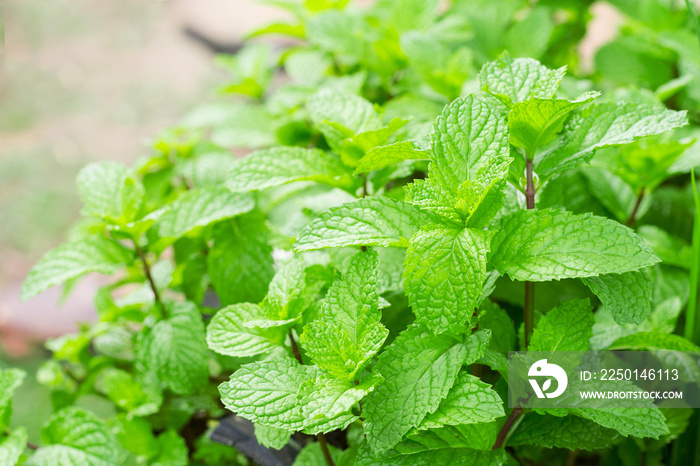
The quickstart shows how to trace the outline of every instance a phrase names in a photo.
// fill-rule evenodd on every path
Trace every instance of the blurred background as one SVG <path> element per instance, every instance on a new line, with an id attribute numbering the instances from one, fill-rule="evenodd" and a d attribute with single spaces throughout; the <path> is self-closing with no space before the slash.
<path id="1" fill-rule="evenodd" d="M 62 242 L 72 223 L 78 218 L 80 206 L 74 180 L 78 169 L 93 160 L 115 160 L 129 164 L 149 151 L 149 140 L 176 121 L 198 103 L 211 97 L 216 83 L 222 78 L 212 63 L 214 51 L 202 36 L 225 48 L 232 48 L 250 30 L 279 18 L 283 13 L 255 0 L 7 0 L 2 5 L 4 41 L 0 74 L 0 266 L 0 365 L 20 366 L 33 375 L 45 352 L 41 343 L 47 338 L 75 331 L 77 323 L 94 319 L 92 300 L 95 290 L 104 280 L 97 276 L 86 277 L 63 303 L 60 288 L 54 288 L 25 303 L 19 303 L 19 288 L 30 267 L 43 253 Z M 50 415 L 49 392 L 29 377 L 16 402 L 16 422 L 28 426 L 30 438 L 37 435 L 40 420 Z M 610 6 L 599 4 L 592 9 L 594 19 L 580 51 L 585 65 L 590 62 L 594 51 L 617 34 L 618 15 Z"/>

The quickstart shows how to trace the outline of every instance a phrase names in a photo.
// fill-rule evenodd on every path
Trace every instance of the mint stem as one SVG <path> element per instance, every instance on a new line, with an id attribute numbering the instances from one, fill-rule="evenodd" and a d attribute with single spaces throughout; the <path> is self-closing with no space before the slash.
<path id="1" fill-rule="evenodd" d="M 322 432 L 316 435 L 316 437 L 318 442 L 321 448 L 325 461 L 328 466 L 336 466 L 330 454 L 325 436 Z M 289 336 L 294 356 L 299 363 L 303 365 L 303 363 L 299 349 L 293 334 L 291 327 L 289 331 Z"/>
<path id="2" fill-rule="evenodd" d="M 529 281 L 525 281 L 524 308 L 524 349 L 526 350 L 529 344 L 529 340 L 534 328 L 534 283 Z M 526 205 L 528 210 L 535 209 L 535 192 L 533 176 L 533 167 L 532 158 L 529 153 L 527 156 L 526 171 L 527 184 L 525 193 L 526 197 Z"/>
<path id="3" fill-rule="evenodd" d="M 150 267 L 146 259 L 145 255 L 143 251 L 134 239 L 134 244 L 138 255 L 143 265 L 144 269 L 144 273 L 152 291 L 153 292 L 155 301 L 159 307 L 164 318 L 166 315 L 165 309 L 161 299 L 152 275 Z"/>
<path id="4" fill-rule="evenodd" d="M 500 431 L 499 432 L 495 443 L 492 449 L 495 450 L 503 446 L 511 428 L 513 425 L 522 414 L 524 409 L 518 406 L 513 408 Z"/>
<path id="5" fill-rule="evenodd" d="M 637 213 L 645 194 L 645 190 L 642 188 L 639 193 L 636 200 L 635 204 L 632 210 L 626 223 L 626 226 L 631 227 L 635 223 Z"/>

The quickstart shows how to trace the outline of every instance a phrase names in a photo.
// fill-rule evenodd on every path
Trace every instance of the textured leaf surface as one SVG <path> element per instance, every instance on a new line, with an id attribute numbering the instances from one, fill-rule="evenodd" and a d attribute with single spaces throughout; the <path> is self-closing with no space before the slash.
<path id="1" fill-rule="evenodd" d="M 409 454 L 429 450 L 436 450 L 446 448 L 468 448 L 476 450 L 490 450 L 495 442 L 499 428 L 498 423 L 494 422 L 474 424 L 466 424 L 455 426 L 449 426 L 425 430 L 413 430 L 393 449 L 400 453 Z"/>
<path id="2" fill-rule="evenodd" d="M 434 336 L 424 331 L 417 325 L 406 330 L 380 356 L 374 371 L 382 375 L 386 381 L 375 389 L 373 396 L 365 402 L 363 413 L 366 419 L 365 428 L 368 443 L 374 451 L 379 452 L 392 448 L 413 427 L 418 425 L 427 414 L 435 411 L 454 383 L 467 355 L 467 347 L 449 337 L 442 335 Z"/>
<path id="3" fill-rule="evenodd" d="M 259 306 L 251 303 L 240 303 L 223 308 L 216 313 L 207 327 L 207 333 L 206 338 L 208 346 L 211 350 L 224 355 L 236 357 L 247 357 L 265 353 L 281 346 L 284 342 L 284 334 L 277 328 L 267 329 L 251 328 L 243 325 L 247 322 L 262 319 L 263 313 Z"/>
<path id="4" fill-rule="evenodd" d="M 244 217 L 233 220 L 234 224 L 224 226 L 213 234 L 214 243 L 207 256 L 207 267 L 214 288 L 223 305 L 245 302 L 261 302 L 267 293 L 269 283 L 274 275 L 272 248 L 268 243 L 269 233 L 263 222 L 258 219 Z"/>
<path id="5" fill-rule="evenodd" d="M 2 427 L 2 423 L 10 405 L 11 407 L 12 398 L 16 390 L 22 383 L 26 376 L 25 372 L 19 369 L 5 369 L 0 371 L 0 427 Z"/>
<path id="6" fill-rule="evenodd" d="M 554 95 L 565 72 L 565 68 L 551 70 L 532 58 L 519 58 L 515 59 L 504 53 L 498 59 L 484 65 L 479 76 L 482 87 L 497 97 L 509 107 L 513 104 L 520 102 L 532 97 L 548 99 Z"/>
<path id="7" fill-rule="evenodd" d="M 487 162 L 500 159 L 509 159 L 509 144 L 505 119 L 495 104 L 480 97 L 472 95 L 458 98 L 446 107 L 436 121 L 432 138 L 431 164 L 429 173 L 432 181 L 441 184 L 448 190 L 455 190 L 466 180 L 476 181 L 478 172 Z M 485 180 L 483 174 L 478 181 L 487 184 L 490 180 Z"/>
<path id="8" fill-rule="evenodd" d="M 428 414 L 422 422 L 420 428 L 433 428 L 445 425 L 454 425 L 484 423 L 505 415 L 503 408 L 503 402 L 495 391 L 491 389 L 490 385 L 463 371 L 459 376 L 455 384 L 435 412 Z"/>
<path id="9" fill-rule="evenodd" d="M 536 445 L 551 448 L 581 449 L 587 451 L 609 447 L 619 442 L 621 438 L 619 434 L 613 430 L 601 426 L 591 421 L 575 416 L 560 417 L 530 413 L 525 417 L 508 442 L 509 445 Z"/>
<path id="10" fill-rule="evenodd" d="M 136 179 L 130 169 L 119 163 L 107 162 L 90 163 L 77 174 L 77 185 L 83 204 L 82 214 L 89 216 L 94 216 L 118 223 L 126 223 L 135 219 L 142 204 L 145 192 L 142 183 Z"/>
<path id="11" fill-rule="evenodd" d="M 610 346 L 609 350 L 646 350 L 650 351 L 657 350 L 666 350 L 696 352 L 700 350 L 700 348 L 687 340 L 677 335 L 671 334 L 652 332 L 641 332 L 622 337 L 617 340 Z"/>
<path id="12" fill-rule="evenodd" d="M 384 197 L 373 197 L 358 200 L 329 210 L 305 227 L 300 233 L 294 245 L 295 251 L 305 251 L 324 248 L 356 245 L 375 246 L 408 246 L 408 241 L 419 228 L 433 219 L 432 215 L 404 202 Z"/>
<path id="13" fill-rule="evenodd" d="M 516 147 L 524 148 L 532 157 L 538 148 L 547 144 L 554 140 L 556 136 L 563 128 L 564 123 L 570 112 L 590 102 L 601 94 L 593 92 L 584 94 L 575 100 L 559 99 L 544 99 L 532 98 L 515 104 L 508 115 L 508 129 L 510 137 L 510 143 Z"/>
<path id="14" fill-rule="evenodd" d="M 444 465 L 471 466 L 475 465 L 484 466 L 500 466 L 506 464 L 508 460 L 508 455 L 503 449 L 482 451 L 465 448 L 449 448 L 423 451 L 410 454 L 402 454 L 395 450 L 388 451 L 384 454 L 376 456 L 365 443 L 360 449 L 354 465 L 358 466 L 429 466 Z"/>
<path id="15" fill-rule="evenodd" d="M 653 300 L 652 299 L 653 285 L 651 279 L 646 271 L 634 271 L 620 274 L 601 275 L 597 277 L 589 277 L 582 280 L 601 301 L 606 309 L 619 325 L 630 324 L 638 324 L 645 320 L 651 313 Z"/>
<path id="16" fill-rule="evenodd" d="M 588 299 L 567 301 L 551 310 L 540 319 L 533 333 L 528 347 L 528 351 L 552 352 L 557 351 L 587 351 L 592 333 L 594 319 Z"/>
<path id="17" fill-rule="evenodd" d="M 486 277 L 486 260 L 489 244 L 487 231 L 464 229 L 460 230 L 441 226 L 431 226 L 421 230 L 412 238 L 406 255 L 404 275 L 404 286 L 414 313 L 418 319 L 436 334 L 448 331 L 459 333 L 471 319 L 477 300 L 482 293 L 483 283 Z"/>
<path id="18" fill-rule="evenodd" d="M 281 185 L 292 181 L 313 180 L 333 186 L 347 186 L 349 182 L 348 173 L 339 159 L 331 154 L 317 149 L 309 149 L 297 147 L 276 147 L 257 151 L 237 161 L 226 182 L 226 187 L 235 192 L 254 191 Z"/>
<path id="19" fill-rule="evenodd" d="M 338 378 L 351 380 L 378 351 L 388 335 L 388 330 L 381 324 L 381 314 L 378 307 L 378 256 L 375 251 L 370 250 L 356 254 L 351 259 L 347 271 L 342 278 L 337 278 L 328 292 L 321 308 L 320 317 L 306 326 L 300 340 L 307 354 L 316 365 Z"/>
<path id="20" fill-rule="evenodd" d="M 613 273 L 622 273 L 647 267 L 659 261 L 648 246 L 630 229 L 614 221 L 589 214 L 575 215 L 569 212 L 545 209 L 520 211 L 503 218 L 492 241 L 490 262 L 502 274 L 507 274 L 514 280 L 545 281 L 564 278 L 587 277 Z"/>
<path id="21" fill-rule="evenodd" d="M 249 211 L 254 208 L 254 202 L 251 196 L 233 193 L 224 189 L 213 189 L 211 190 L 198 190 L 188 191 L 171 205 L 169 209 L 158 221 L 153 227 L 160 238 L 176 239 L 199 227 L 208 225 L 212 223 L 240 215 Z"/>
<path id="22" fill-rule="evenodd" d="M 100 373 L 95 383 L 96 390 L 104 394 L 120 408 L 124 410 L 131 416 L 147 416 L 157 412 L 163 400 L 163 397 L 159 387 L 150 386 L 146 386 L 138 382 L 132 374 L 123 370 L 112 367 L 108 367 Z"/>
<path id="23" fill-rule="evenodd" d="M 406 160 L 424 159 L 428 159 L 428 152 L 416 149 L 411 141 L 405 141 L 383 146 L 376 147 L 372 149 L 360 159 L 354 173 L 356 174 L 369 172 L 391 166 Z"/>
<path id="24" fill-rule="evenodd" d="M 282 429 L 273 428 L 262 425 L 255 425 L 255 429 L 254 432 L 257 439 L 260 444 L 268 448 L 272 448 L 278 450 L 283 448 L 288 442 L 293 432 Z"/>
<path id="25" fill-rule="evenodd" d="M 42 430 L 42 438 L 47 445 L 39 449 L 25 464 L 29 465 L 50 466 L 60 465 L 71 466 L 92 466 L 113 465 L 119 456 L 119 446 L 108 426 L 101 420 L 91 413 L 76 407 L 68 407 L 54 414 L 48 423 Z"/>
<path id="26" fill-rule="evenodd" d="M 629 143 L 638 138 L 664 132 L 685 125 L 687 121 L 686 112 L 678 112 L 647 105 L 607 103 L 592 106 L 575 115 L 567 122 L 560 142 L 552 149 L 537 155 L 535 159 L 535 170 L 540 177 L 546 178 L 556 173 L 573 168 L 589 161 L 592 157 L 595 150 L 600 148 Z"/>
<path id="27" fill-rule="evenodd" d="M 645 437 L 657 438 L 662 435 L 669 433 L 664 416 L 658 408 L 647 408 L 621 407 L 619 408 L 608 408 L 604 409 L 584 408 L 573 409 L 572 413 L 590 420 L 604 427 L 616 430 L 624 436 Z"/>
<path id="28" fill-rule="evenodd" d="M 21 292 L 21 299 L 26 300 L 53 286 L 70 280 L 89 272 L 96 272 L 104 274 L 114 274 L 133 259 L 133 253 L 116 241 L 100 236 L 95 236 L 64 244 L 45 254 L 37 264 L 32 268 L 23 284 Z"/>
<path id="29" fill-rule="evenodd" d="M 26 447 L 26 443 L 28 438 L 26 430 L 24 427 L 20 427 L 13 430 L 5 437 L 0 440 L 0 466 L 13 466 L 17 465 L 19 459 Z"/>
<path id="30" fill-rule="evenodd" d="M 356 134 L 377 129 L 381 126 L 380 119 L 373 105 L 368 101 L 352 93 L 323 90 L 308 98 L 307 107 L 312 120 L 317 124 L 325 122 L 336 123 Z"/>
<path id="31" fill-rule="evenodd" d="M 159 379 L 173 392 L 184 395 L 195 393 L 207 380 L 209 375 L 207 346 L 205 340 L 205 330 L 201 315 L 194 304 L 187 302 L 178 302 L 167 305 L 167 318 L 156 323 L 143 338 L 140 358 L 146 366 L 157 374 Z"/>
<path id="32" fill-rule="evenodd" d="M 303 366 L 291 358 L 286 359 L 257 362 L 243 366 L 231 376 L 230 380 L 221 384 L 219 388 L 221 395 L 222 401 L 229 410 L 254 422 L 271 427 L 297 431 L 303 427 L 302 407 L 298 395 L 304 382 L 309 380 L 317 374 L 318 370 L 312 366 Z"/>

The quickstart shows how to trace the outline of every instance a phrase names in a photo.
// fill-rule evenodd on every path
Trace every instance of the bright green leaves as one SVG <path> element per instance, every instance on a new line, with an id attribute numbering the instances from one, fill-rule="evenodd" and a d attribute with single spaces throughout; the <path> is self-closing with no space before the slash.
<path id="1" fill-rule="evenodd" d="M 144 186 L 134 175 L 132 171 L 123 165 L 110 162 L 101 162 L 88 165 L 80 171 L 77 177 L 77 184 L 83 203 L 82 215 L 98 217 L 119 225 L 123 225 L 137 219 L 145 196 Z"/>
<path id="2" fill-rule="evenodd" d="M 509 441 L 508 445 L 539 445 L 548 448 L 566 448 L 572 450 L 578 449 L 587 450 L 594 450 L 611 446 L 622 439 L 614 430 L 600 426 L 593 422 L 580 417 L 572 416 L 559 417 L 548 415 L 539 415 L 535 413 L 530 413 L 523 420 Z"/>
<path id="3" fill-rule="evenodd" d="M 649 247 L 630 229 L 614 221 L 589 214 L 575 215 L 568 212 L 545 209 L 520 211 L 503 218 L 492 241 L 490 261 L 499 272 L 519 281 L 545 281 L 566 278 L 587 277 L 638 270 L 659 262 Z"/>
<path id="4" fill-rule="evenodd" d="M 132 261 L 133 253 L 116 241 L 100 236 L 94 236 L 65 244 L 47 253 L 31 270 L 22 286 L 21 299 L 26 300 L 53 286 L 70 280 L 89 272 L 96 272 L 104 274 L 113 274 Z"/>
<path id="5" fill-rule="evenodd" d="M 497 418 L 505 415 L 502 401 L 496 392 L 486 383 L 466 372 L 461 372 L 456 382 L 446 397 L 440 404 L 436 411 L 427 415 L 420 425 L 420 429 L 441 427 L 448 425 L 457 425 L 484 423 L 490 422 Z"/>
<path id="6" fill-rule="evenodd" d="M 505 52 L 496 60 L 485 64 L 480 73 L 481 84 L 487 92 L 491 93 L 509 108 L 515 104 L 533 97 L 543 99 L 549 99 L 554 95 L 565 73 L 565 68 L 554 70 L 549 69 L 535 60 L 527 58 L 520 58 L 514 59 Z"/>
<path id="7" fill-rule="evenodd" d="M 193 394 L 206 383 L 209 374 L 208 363 L 208 352 L 205 340 L 205 331 L 201 315 L 194 304 L 187 302 L 178 302 L 166 305 L 166 318 L 157 322 L 144 334 L 139 355 L 139 359 L 150 372 L 154 373 L 163 384 L 175 393 L 184 395 Z"/>
<path id="8" fill-rule="evenodd" d="M 323 90 L 309 97 L 307 104 L 307 109 L 316 127 L 322 132 L 326 141 L 333 151 L 341 156 L 342 161 L 348 166 L 355 167 L 363 156 L 373 148 L 386 144 L 391 136 L 409 121 L 398 118 L 391 120 L 387 126 L 383 125 L 379 114 L 372 103 L 354 94 L 332 90 Z"/>
<path id="9" fill-rule="evenodd" d="M 42 438 L 46 445 L 41 447 L 25 464 L 35 466 L 52 466 L 57 464 L 94 466 L 113 465 L 118 458 L 120 453 L 119 444 L 107 425 L 93 414 L 75 407 L 69 407 L 55 413 L 42 430 Z"/>
<path id="10" fill-rule="evenodd" d="M 346 187 L 352 184 L 348 171 L 336 156 L 318 149 L 309 149 L 297 147 L 277 147 L 257 151 L 237 161 L 234 167 L 230 172 L 225 186 L 235 192 L 244 192 L 265 189 L 294 181 L 311 180 L 337 187 Z"/>
<path id="11" fill-rule="evenodd" d="M 538 148 L 547 144 L 554 140 L 563 127 L 564 123 L 570 112 L 590 102 L 601 94 L 592 92 L 583 95 L 574 100 L 558 99 L 544 99 L 532 98 L 525 101 L 515 103 L 509 113 L 508 118 L 508 128 L 510 136 L 510 142 L 513 146 L 524 149 L 526 153 L 534 155 Z"/>
<path id="12" fill-rule="evenodd" d="M 379 146 L 370 150 L 359 160 L 354 174 L 364 173 L 384 168 L 406 160 L 428 159 L 428 153 L 424 151 L 416 149 L 414 143 L 409 141 L 405 141 L 383 146 Z"/>
<path id="13" fill-rule="evenodd" d="M 483 176 L 476 175 L 483 166 L 501 161 L 509 161 L 509 146 L 505 118 L 496 105 L 480 97 L 472 95 L 459 98 L 446 107 L 436 121 L 432 141 L 430 180 L 441 185 L 447 190 L 455 190 L 465 181 L 477 182 L 488 186 L 493 179 L 488 180 Z"/>
<path id="14" fill-rule="evenodd" d="M 230 381 L 220 385 L 222 400 L 228 409 L 258 424 L 269 427 L 291 431 L 303 430 L 309 433 L 325 432 L 345 427 L 358 418 L 350 412 L 353 406 L 370 392 L 377 380 L 371 378 L 357 385 L 331 378 L 315 366 L 304 366 L 290 358 L 285 359 L 257 362 L 243 366 L 231 377 Z"/>
<path id="15" fill-rule="evenodd" d="M 373 450 L 379 452 L 388 450 L 398 443 L 411 428 L 418 426 L 429 413 L 433 413 L 447 395 L 457 379 L 461 366 L 475 361 L 482 355 L 487 343 L 486 338 L 479 338 L 476 334 L 467 338 L 467 343 L 463 344 L 445 335 L 435 336 L 424 331 L 421 326 L 414 325 L 404 332 L 380 356 L 374 371 L 384 376 L 384 382 L 376 388 L 374 394 L 364 405 L 365 429 L 368 443 Z"/>
<path id="16" fill-rule="evenodd" d="M 26 443 L 28 438 L 26 430 L 23 426 L 10 431 L 6 436 L 0 438 L 0 466 L 14 466 L 19 464 L 19 460 L 26 447 Z"/>
<path id="17" fill-rule="evenodd" d="M 216 222 L 243 214 L 254 208 L 254 202 L 251 196 L 233 193 L 225 189 L 217 189 L 188 191 L 169 206 L 167 211 L 163 214 L 152 228 L 160 242 L 167 242 L 182 237 L 196 228 L 209 225 Z"/>
<path id="18" fill-rule="evenodd" d="M 124 410 L 131 416 L 146 416 L 157 412 L 163 400 L 162 394 L 160 388 L 153 383 L 142 383 L 135 378 L 132 374 L 126 371 L 112 367 L 108 367 L 98 375 L 95 385 L 96 390 L 104 394 L 120 408 Z"/>
<path id="19" fill-rule="evenodd" d="M 432 220 L 432 216 L 406 203 L 386 197 L 364 198 L 329 210 L 320 215 L 318 219 L 306 226 L 299 234 L 294 246 L 296 251 L 305 251 L 330 247 L 358 245 L 373 246 L 407 246 L 408 241 L 419 228 Z"/>
<path id="20" fill-rule="evenodd" d="M 439 465 L 470 466 L 474 465 L 485 466 L 499 466 L 507 464 L 509 458 L 504 449 L 490 450 L 478 450 L 467 448 L 452 448 L 448 446 L 436 449 L 430 448 L 425 448 L 416 452 L 403 453 L 393 449 L 376 457 L 368 447 L 362 447 L 359 452 L 355 464 L 357 466 L 396 466 L 400 465 L 411 466 L 430 466 Z"/>
<path id="21" fill-rule="evenodd" d="M 264 315 L 259 305 L 248 303 L 239 303 L 218 310 L 207 327 L 207 344 L 210 349 L 221 354 L 238 357 L 247 357 L 268 352 L 284 343 L 284 334 L 279 332 L 277 328 L 266 329 L 246 326 L 250 322 L 263 320 Z"/>
<path id="22" fill-rule="evenodd" d="M 381 324 L 381 314 L 378 308 L 379 296 L 377 291 L 378 285 L 378 256 L 375 251 L 369 250 L 352 256 L 346 274 L 335 281 L 327 294 L 321 309 L 319 318 L 306 325 L 300 341 L 307 354 L 318 367 L 325 370 L 333 376 L 343 380 L 353 380 L 371 358 L 377 353 L 387 336 L 389 331 Z"/>
<path id="23" fill-rule="evenodd" d="M 411 240 L 406 256 L 404 276 L 405 280 L 404 285 L 409 301 L 418 320 L 423 323 L 436 334 L 448 331 L 454 334 L 459 334 L 465 331 L 477 304 L 486 275 L 486 257 L 489 247 L 490 234 L 482 230 L 458 229 L 435 225 L 431 225 L 419 231 Z"/>
<path id="24" fill-rule="evenodd" d="M 596 149 L 629 143 L 638 138 L 661 133 L 685 125 L 687 121 L 686 113 L 667 110 L 662 107 L 644 105 L 607 103 L 590 107 L 575 115 L 566 123 L 561 139 L 553 148 L 539 154 L 534 161 L 535 169 L 540 177 L 547 178 L 562 171 L 573 168 L 590 161 Z"/>
<path id="25" fill-rule="evenodd" d="M 244 366 L 233 374 L 230 381 L 221 384 L 219 388 L 222 396 L 222 400 L 228 409 L 256 423 L 272 427 L 295 431 L 302 429 L 304 423 L 299 396 L 303 384 L 311 380 L 317 373 L 317 369 L 311 366 L 303 366 L 291 358 L 253 363 Z"/>
<path id="26" fill-rule="evenodd" d="M 540 319 L 533 333 L 527 351 L 551 352 L 558 351 L 580 352 L 587 351 L 592 333 L 592 327 L 594 322 L 590 304 L 587 299 L 574 301 L 566 301 L 559 306 L 551 310 Z"/>
<path id="27" fill-rule="evenodd" d="M 605 308 L 619 325 L 630 324 L 638 324 L 645 320 L 651 313 L 653 300 L 652 301 L 653 282 L 645 270 L 618 274 L 602 275 L 595 277 L 584 278 L 583 281 L 600 300 Z"/>
<path id="28" fill-rule="evenodd" d="M 8 428 L 12 410 L 12 398 L 16 390 L 22 383 L 27 373 L 19 369 L 6 369 L 4 370 L 0 370 L 0 429 Z"/>

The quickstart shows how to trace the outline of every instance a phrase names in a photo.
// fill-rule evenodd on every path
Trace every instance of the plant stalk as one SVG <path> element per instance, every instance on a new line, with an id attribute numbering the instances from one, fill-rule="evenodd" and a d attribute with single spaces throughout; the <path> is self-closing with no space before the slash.
<path id="1" fill-rule="evenodd" d="M 643 201 L 645 194 L 645 190 L 646 189 L 642 188 L 639 193 L 636 200 L 635 204 L 626 222 L 626 226 L 631 227 L 634 225 L 636 218 L 637 213 L 642 201 Z"/>
<path id="2" fill-rule="evenodd" d="M 525 281 L 524 309 L 524 350 L 526 350 L 529 344 L 529 340 L 534 328 L 534 292 L 535 286 L 533 282 Z M 526 165 L 526 176 L 527 182 L 525 194 L 526 196 L 526 206 L 529 211 L 535 208 L 535 192 L 533 174 L 533 167 L 532 158 L 528 153 Z"/>
<path id="3" fill-rule="evenodd" d="M 152 275 L 150 267 L 147 261 L 144 253 L 140 246 L 137 243 L 134 239 L 134 244 L 138 255 L 142 263 L 144 269 L 144 273 L 152 291 L 154 295 L 154 299 L 161 311 L 163 317 L 167 316 L 166 315 L 165 307 L 164 306 Z"/>
<path id="4" fill-rule="evenodd" d="M 511 412 L 505 422 L 498 434 L 497 438 L 492 449 L 494 450 L 503 447 L 506 439 L 511 429 L 514 424 L 523 413 L 523 408 L 518 406 L 513 408 Z"/>
<path id="5" fill-rule="evenodd" d="M 331 456 L 324 433 L 320 433 L 315 436 L 321 448 L 325 461 L 328 466 L 336 466 Z M 299 363 L 303 365 L 303 363 L 299 349 L 293 334 L 291 327 L 289 331 L 289 336 L 293 352 L 295 358 Z"/>

